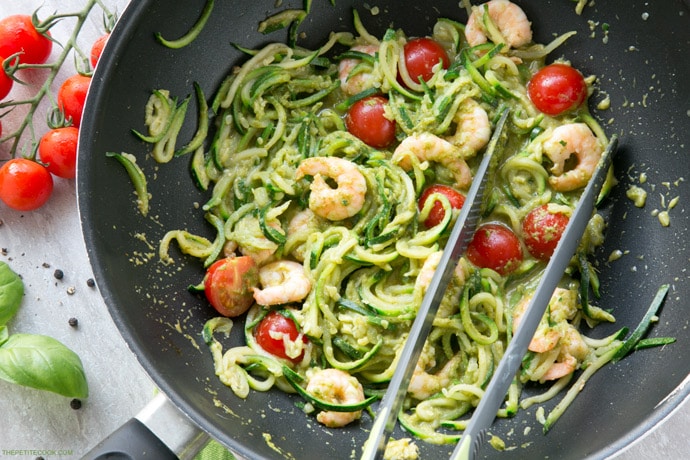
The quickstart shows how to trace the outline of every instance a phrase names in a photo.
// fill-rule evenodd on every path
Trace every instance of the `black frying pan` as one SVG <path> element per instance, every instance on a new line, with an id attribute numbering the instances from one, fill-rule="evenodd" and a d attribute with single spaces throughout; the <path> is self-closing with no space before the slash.
<path id="1" fill-rule="evenodd" d="M 204 300 L 188 293 L 187 286 L 200 280 L 203 268 L 177 254 L 175 267 L 164 267 L 149 255 L 167 229 L 182 228 L 213 238 L 213 231 L 193 207 L 207 198 L 192 185 L 185 158 L 158 169 L 148 188 L 152 195 L 150 217 L 144 218 L 134 208 L 131 182 L 118 164 L 104 155 L 108 150 L 134 153 L 151 178 L 155 167 L 144 146 L 130 134 L 131 127 L 142 129 L 143 108 L 152 89 L 165 88 L 178 95 L 189 95 L 196 80 L 208 95 L 216 90 L 225 74 L 242 57 L 230 44 L 237 43 L 250 48 L 286 38 L 279 33 L 264 37 L 256 32 L 258 22 L 275 12 L 274 1 L 217 0 L 213 14 L 197 41 L 180 50 L 168 50 L 154 41 L 156 31 L 172 38 L 182 35 L 195 21 L 205 1 L 136 0 L 124 12 L 94 78 L 81 131 L 78 183 L 80 211 L 84 234 L 96 279 L 114 320 L 138 359 L 166 395 L 202 429 L 246 458 L 356 458 L 372 421 L 367 415 L 356 425 L 338 430 L 325 429 L 295 406 L 300 399 L 277 392 L 252 392 L 246 400 L 239 399 L 214 376 L 211 357 L 199 334 L 204 323 L 214 313 Z M 686 1 L 609 0 L 597 2 L 578 17 L 570 0 L 519 1 L 533 23 L 536 41 L 548 42 L 554 34 L 576 29 L 579 33 L 555 54 L 569 57 L 578 69 L 600 77 L 593 104 L 609 95 L 612 109 L 594 115 L 613 121 L 605 126 L 609 134 L 619 133 L 621 144 L 615 167 L 620 183 L 609 200 L 607 242 L 597 255 L 603 294 L 600 306 L 613 309 L 618 323 L 597 329 L 603 335 L 638 323 L 659 285 L 670 282 L 672 289 L 651 335 L 677 337 L 674 345 L 638 352 L 598 372 L 551 431 L 544 437 L 532 409 L 496 423 L 493 431 L 517 449 L 503 453 L 484 447 L 485 458 L 601 458 L 615 453 L 654 425 L 688 394 L 690 386 L 678 387 L 690 371 L 690 337 L 685 299 L 690 297 L 688 274 L 690 251 L 686 237 L 690 220 L 688 182 L 678 181 L 690 172 L 690 59 L 690 10 Z M 374 16 L 359 2 L 314 0 L 312 13 L 300 29 L 306 33 L 300 44 L 316 47 L 333 30 L 351 30 L 351 7 L 357 3 L 366 27 L 379 37 L 388 25 L 402 28 L 410 35 L 426 35 L 438 15 L 467 20 L 457 0 L 416 2 L 395 0 L 369 1 L 380 10 Z M 637 183 L 641 172 L 647 174 L 647 190 L 656 185 L 644 209 L 636 209 L 624 193 L 630 184 Z M 651 211 L 660 208 L 660 195 L 681 200 L 671 212 L 671 226 L 664 229 Z M 446 458 L 453 446 L 434 446 L 419 442 L 422 458 Z M 608 263 L 608 256 L 615 250 L 630 251 L 619 260 Z M 284 1 L 281 8 L 302 8 L 302 1 Z M 189 139 L 195 126 L 188 122 L 181 136 Z M 272 446 L 264 440 L 264 434 L 270 434 Z"/>

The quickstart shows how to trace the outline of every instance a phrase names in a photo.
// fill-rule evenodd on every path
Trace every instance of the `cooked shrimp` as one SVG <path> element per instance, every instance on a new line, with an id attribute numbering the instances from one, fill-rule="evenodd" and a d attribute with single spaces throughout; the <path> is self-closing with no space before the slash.
<path id="1" fill-rule="evenodd" d="M 362 386 L 358 380 L 345 371 L 330 368 L 326 369 L 318 370 L 310 375 L 306 391 L 315 397 L 330 403 L 342 405 L 351 405 L 361 403 L 365 398 Z M 317 415 L 317 421 L 328 427 L 333 428 L 343 427 L 361 417 L 362 410 L 350 412 L 322 411 Z"/>
<path id="2" fill-rule="evenodd" d="M 307 249 L 305 244 L 311 234 L 322 231 L 324 225 L 328 225 L 327 221 L 318 216 L 310 209 L 307 208 L 293 215 L 288 224 L 287 233 L 287 239 L 284 246 L 286 252 L 288 252 L 297 260 L 301 262 L 304 261 Z"/>
<path id="3" fill-rule="evenodd" d="M 487 112 L 473 99 L 467 99 L 461 105 L 456 113 L 454 120 L 456 124 L 456 131 L 454 135 L 448 138 L 449 141 L 460 148 L 462 156 L 466 159 L 475 156 L 489 141 L 492 133 L 491 126 Z"/>
<path id="4" fill-rule="evenodd" d="M 473 7 L 465 29 L 465 36 L 470 46 L 476 46 L 487 42 L 488 38 L 484 26 L 483 16 L 485 12 L 484 5 L 488 8 L 489 17 L 500 33 L 505 41 L 505 44 L 511 47 L 519 47 L 527 44 L 532 41 L 532 33 L 531 24 L 523 10 L 517 5 L 507 0 L 490 0 L 487 3 Z"/>
<path id="5" fill-rule="evenodd" d="M 430 133 L 424 132 L 425 133 L 414 134 L 404 139 L 395 150 L 392 159 L 393 162 L 397 162 L 403 169 L 408 170 L 412 167 L 411 162 L 408 156 L 410 153 L 414 155 L 421 161 L 431 161 L 439 163 L 449 170 L 453 174 L 457 188 L 466 189 L 470 184 L 472 179 L 471 172 L 466 162 L 461 156 L 461 149 L 448 141 Z"/>
<path id="6" fill-rule="evenodd" d="M 589 348 L 578 331 L 568 320 L 573 318 L 577 312 L 577 292 L 571 289 L 556 288 L 550 300 L 548 310 L 529 344 L 528 349 L 536 353 L 545 353 L 550 352 L 557 353 L 555 360 L 539 378 L 540 381 L 555 380 L 574 372 L 589 353 Z M 521 318 L 532 296 L 525 296 L 515 308 L 513 312 L 513 328 L 518 329 Z"/>
<path id="7" fill-rule="evenodd" d="M 308 295 L 311 290 L 312 285 L 304 270 L 303 266 L 296 262 L 284 260 L 280 260 L 264 266 L 259 269 L 259 279 L 262 289 L 254 288 L 254 298 L 257 304 L 265 306 L 277 305 L 292 302 L 298 302 L 304 299 Z"/>
<path id="8" fill-rule="evenodd" d="M 539 381 L 555 380 L 574 372 L 589 353 L 589 349 L 582 337 L 575 327 L 568 323 L 561 323 L 561 340 L 558 342 L 561 347 L 557 359 L 541 377 Z"/>
<path id="9" fill-rule="evenodd" d="M 415 283 L 415 289 L 420 289 L 425 292 L 432 280 L 432 279 L 436 269 L 442 257 L 443 251 L 439 250 L 429 255 L 425 260 L 417 276 Z"/>
<path id="10" fill-rule="evenodd" d="M 426 346 L 415 368 L 408 387 L 408 393 L 414 398 L 418 400 L 423 400 L 427 399 L 449 385 L 460 363 L 460 357 L 456 355 L 441 368 L 437 373 L 428 373 L 427 369 L 433 368 L 436 364 L 433 354 L 433 347 L 426 348 Z"/>
<path id="11" fill-rule="evenodd" d="M 266 238 L 261 229 L 260 223 L 257 217 L 250 215 L 246 215 L 236 224 L 235 229 L 223 248 L 225 256 L 234 256 L 238 250 L 243 255 L 251 257 L 257 265 L 261 266 L 272 259 L 278 248 L 278 244 Z M 266 221 L 267 225 L 282 232 L 282 228 L 280 222 L 276 219 Z"/>
<path id="12" fill-rule="evenodd" d="M 424 293 L 430 284 L 434 274 L 443 254 L 443 250 L 439 250 L 429 255 L 425 260 L 417 276 L 415 283 L 415 289 L 421 289 Z M 467 268 L 465 264 L 461 260 L 456 267 L 454 274 L 459 283 L 463 284 L 467 276 L 466 270 Z"/>
<path id="13" fill-rule="evenodd" d="M 307 175 L 315 177 L 310 187 L 309 208 L 317 215 L 333 221 L 345 219 L 353 216 L 361 210 L 364 204 L 367 188 L 365 178 L 354 163 L 338 157 L 312 157 L 304 160 L 297 169 L 295 175 L 296 181 Z M 333 179 L 337 183 L 337 188 L 333 189 L 326 182 L 323 176 Z"/>
<path id="14" fill-rule="evenodd" d="M 339 66 L 339 78 L 341 82 L 340 87 L 345 94 L 349 96 L 359 93 L 376 85 L 377 81 L 376 77 L 371 73 L 362 68 L 356 68 L 363 62 L 359 59 L 350 58 L 341 60 Z M 357 51 L 368 54 L 373 56 L 378 51 L 379 47 L 375 45 L 356 45 L 351 48 L 352 51 Z"/>
<path id="15" fill-rule="evenodd" d="M 543 353 L 554 349 L 559 343 L 562 337 L 561 328 L 551 326 L 551 324 L 568 324 L 567 320 L 572 318 L 577 311 L 577 307 L 575 303 L 577 301 L 576 292 L 572 290 L 561 288 L 556 288 L 552 296 L 548 306 L 548 310 L 537 329 L 528 347 L 529 350 L 539 353 Z M 528 295 L 521 300 L 515 307 L 513 311 L 513 328 L 518 329 L 522 317 L 533 295 Z M 548 314 L 549 320 L 546 320 Z"/>
<path id="16" fill-rule="evenodd" d="M 604 149 L 602 145 L 590 129 L 585 123 L 572 123 L 559 126 L 554 129 L 550 136 L 543 142 L 543 151 L 553 163 L 549 180 L 550 185 L 557 191 L 571 191 L 586 185 L 592 176 L 600 159 Z M 566 164 L 574 156 L 577 164 L 572 168 L 566 171 Z"/>

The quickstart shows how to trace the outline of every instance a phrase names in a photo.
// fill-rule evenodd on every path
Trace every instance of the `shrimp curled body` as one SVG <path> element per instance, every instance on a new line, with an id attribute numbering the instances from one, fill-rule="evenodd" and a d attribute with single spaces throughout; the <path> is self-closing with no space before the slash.
<path id="1" fill-rule="evenodd" d="M 491 0 L 486 3 L 473 8 L 467 23 L 465 30 L 465 35 L 470 46 L 476 46 L 487 42 L 488 39 L 485 31 L 483 18 L 485 13 L 484 4 L 488 9 L 488 14 L 490 19 L 499 31 L 505 40 L 506 44 L 512 47 L 519 47 L 527 44 L 532 41 L 532 33 L 531 24 L 523 10 L 517 5 L 507 0 Z"/>
<path id="2" fill-rule="evenodd" d="M 411 153 L 422 162 L 427 161 L 432 161 L 440 164 L 445 167 L 453 174 L 457 187 L 464 189 L 468 188 L 472 179 L 470 168 L 462 157 L 462 152 L 460 148 L 448 141 L 430 133 L 424 132 L 425 133 L 414 134 L 404 139 L 398 146 L 393 155 L 393 161 L 398 163 L 403 169 L 408 170 L 412 167 L 408 154 Z"/>
<path id="3" fill-rule="evenodd" d="M 549 177 L 549 183 L 557 191 L 571 191 L 586 185 L 592 176 L 598 164 L 604 149 L 602 145 L 585 123 L 570 123 L 555 128 L 552 133 L 543 143 L 543 151 L 554 164 L 550 171 L 553 175 Z M 571 169 L 566 171 L 566 162 L 570 160 L 573 155 L 578 163 Z"/>
<path id="4" fill-rule="evenodd" d="M 303 266 L 296 262 L 285 260 L 281 260 L 271 263 L 260 268 L 259 273 L 259 280 L 263 289 L 254 288 L 254 300 L 260 305 L 266 306 L 277 305 L 293 302 L 298 302 L 304 299 L 311 292 L 312 283 L 306 275 Z"/>
<path id="5" fill-rule="evenodd" d="M 365 178 L 354 163 L 338 157 L 313 157 L 303 160 L 295 172 L 295 179 L 299 180 L 306 175 L 310 175 L 314 178 L 310 188 L 309 207 L 316 215 L 333 221 L 342 220 L 353 216 L 361 210 L 364 204 L 367 187 Z M 337 185 L 336 189 L 331 188 L 325 180 L 324 176 L 333 179 Z"/>
<path id="6" fill-rule="evenodd" d="M 332 368 L 315 371 L 310 377 L 305 391 L 317 398 L 334 404 L 347 405 L 352 405 L 360 403 L 365 399 L 363 388 L 359 381 L 348 373 L 344 371 Z M 361 417 L 362 410 L 350 412 L 322 411 L 317 414 L 317 421 L 331 428 L 343 427 Z"/>
<path id="7" fill-rule="evenodd" d="M 377 84 L 377 80 L 374 75 L 361 65 L 362 60 L 354 58 L 348 58 L 342 60 L 339 65 L 339 70 L 340 88 L 347 96 L 351 96 L 373 87 Z M 380 47 L 374 45 L 355 45 L 350 50 L 368 54 L 374 56 Z"/>
<path id="8" fill-rule="evenodd" d="M 530 351 L 537 353 L 547 353 L 553 350 L 557 353 L 555 359 L 538 379 L 541 383 L 548 380 L 555 380 L 570 374 L 576 370 L 589 353 L 589 349 L 579 332 L 568 320 L 572 319 L 577 312 L 577 293 L 573 290 L 560 288 L 556 288 L 548 307 L 548 316 L 551 322 L 545 321 L 546 315 L 537 329 L 528 347 Z M 516 331 L 519 327 L 520 321 L 532 296 L 530 295 L 521 300 L 515 307 L 513 313 L 513 326 Z"/>
<path id="9" fill-rule="evenodd" d="M 487 145 L 490 139 L 492 132 L 491 126 L 487 112 L 473 99 L 466 99 L 461 105 L 454 118 L 457 127 L 454 135 L 446 139 L 460 148 L 462 157 L 466 159 L 475 156 L 481 149 Z"/>

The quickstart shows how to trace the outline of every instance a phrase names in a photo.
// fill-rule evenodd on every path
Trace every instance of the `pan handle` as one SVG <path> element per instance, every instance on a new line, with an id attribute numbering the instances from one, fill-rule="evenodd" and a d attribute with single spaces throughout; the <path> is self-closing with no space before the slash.
<path id="1" fill-rule="evenodd" d="M 206 433 L 202 431 L 173 405 L 165 395 L 160 393 L 139 412 L 139 413 L 98 444 L 81 459 L 86 460 L 119 459 L 144 460 L 188 460 L 193 458 L 211 438 Z"/>

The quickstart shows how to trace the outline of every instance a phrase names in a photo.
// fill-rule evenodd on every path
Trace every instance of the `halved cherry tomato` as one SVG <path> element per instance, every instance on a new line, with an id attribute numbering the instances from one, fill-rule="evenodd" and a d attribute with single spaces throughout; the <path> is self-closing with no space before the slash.
<path id="1" fill-rule="evenodd" d="M 32 22 L 31 16 L 27 15 L 11 15 L 0 20 L 0 57 L 7 58 L 17 53 L 22 53 L 19 57 L 19 62 L 25 64 L 42 64 L 46 62 L 52 50 L 52 41 L 46 36 L 37 31 Z"/>
<path id="2" fill-rule="evenodd" d="M 11 208 L 22 211 L 29 211 L 41 207 L 49 198 L 53 189 L 53 180 L 51 175 L 45 167 L 35 161 L 23 158 L 17 158 L 7 161 L 0 169 L 0 199 Z"/>
<path id="3" fill-rule="evenodd" d="M 11 90 L 13 86 L 13 81 L 5 72 L 0 63 L 0 100 L 4 99 L 8 95 Z"/>
<path id="4" fill-rule="evenodd" d="M 110 35 L 108 32 L 97 39 L 93 44 L 90 53 L 90 59 L 91 65 L 95 68 L 98 61 L 102 53 L 104 47 Z"/>
<path id="5" fill-rule="evenodd" d="M 523 237 L 524 242 L 530 254 L 537 259 L 546 260 L 550 259 L 569 221 L 569 217 L 565 214 L 560 212 L 550 210 L 548 205 L 542 205 L 529 212 L 525 218 L 522 225 Z"/>
<path id="6" fill-rule="evenodd" d="M 520 241 L 513 231 L 504 225 L 495 223 L 489 223 L 481 226 L 477 229 L 466 251 L 466 255 L 470 262 L 481 268 L 489 268 L 503 275 L 505 275 L 513 271 L 521 264 L 523 257 Z"/>
<path id="7" fill-rule="evenodd" d="M 528 84 L 528 93 L 531 100 L 537 109 L 548 115 L 556 116 L 579 107 L 587 97 L 587 87 L 583 76 L 579 71 L 568 65 L 560 63 L 556 63 L 545 66 L 533 76 Z"/>
<path id="8" fill-rule="evenodd" d="M 80 124 L 85 101 L 88 89 L 91 81 L 91 77 L 86 76 L 79 74 L 75 74 L 65 80 L 59 89 L 58 94 L 58 106 L 64 113 L 66 119 L 71 119 L 73 126 L 78 128 Z"/>
<path id="9" fill-rule="evenodd" d="M 302 359 L 304 352 L 296 357 L 292 357 L 288 356 L 285 346 L 284 338 L 292 342 L 298 341 L 299 336 L 299 332 L 296 325 L 293 320 L 283 315 L 276 311 L 270 311 L 258 324 L 254 332 L 255 339 L 260 347 L 269 353 L 274 355 L 294 362 L 298 362 Z M 302 336 L 302 340 L 305 344 L 309 341 L 306 336 Z"/>
<path id="10" fill-rule="evenodd" d="M 442 61 L 442 66 L 445 70 L 449 67 L 450 63 L 447 53 L 440 44 L 431 38 L 422 37 L 408 41 L 404 46 L 404 52 L 405 64 L 408 73 L 413 81 L 417 82 L 421 79 L 426 82 L 434 75 L 432 68 Z"/>
<path id="11" fill-rule="evenodd" d="M 74 178 L 76 174 L 77 144 L 79 131 L 74 126 L 53 129 L 44 134 L 40 140 L 38 150 L 41 160 L 52 174 L 63 178 L 70 179 Z"/>
<path id="12" fill-rule="evenodd" d="M 395 134 L 396 126 L 395 122 L 385 117 L 385 107 L 388 103 L 388 99 L 382 96 L 370 96 L 354 103 L 348 111 L 345 121 L 349 132 L 370 146 L 379 149 L 385 148 L 391 144 L 395 139 Z"/>
<path id="13" fill-rule="evenodd" d="M 425 189 L 420 196 L 418 203 L 419 210 L 422 210 L 427 200 L 432 194 L 437 193 L 443 194 L 447 197 L 453 209 L 461 209 L 465 201 L 465 196 L 456 190 L 449 186 L 439 184 L 435 184 Z M 441 203 L 436 200 L 428 216 L 423 222 L 426 228 L 430 228 L 439 224 L 445 218 L 445 211 Z"/>
<path id="14" fill-rule="evenodd" d="M 253 288 L 258 286 L 258 269 L 252 258 L 248 256 L 219 259 L 208 268 L 204 281 L 204 289 L 206 297 L 211 304 L 222 316 L 235 317 L 245 313 L 253 303 Z"/>

